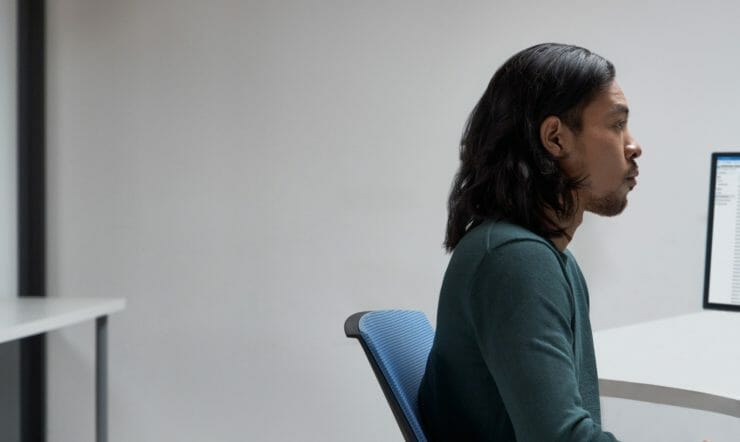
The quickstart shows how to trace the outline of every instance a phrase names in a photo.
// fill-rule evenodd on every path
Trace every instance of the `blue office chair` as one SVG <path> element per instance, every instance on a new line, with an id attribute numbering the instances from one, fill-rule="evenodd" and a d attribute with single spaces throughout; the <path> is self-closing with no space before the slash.
<path id="1" fill-rule="evenodd" d="M 419 388 L 434 337 L 434 331 L 423 312 L 398 310 L 384 310 L 354 313 L 346 321 L 344 326 L 346 337 L 359 339 L 406 441 L 414 441 L 427 442 L 420 421 L 417 401 Z"/>

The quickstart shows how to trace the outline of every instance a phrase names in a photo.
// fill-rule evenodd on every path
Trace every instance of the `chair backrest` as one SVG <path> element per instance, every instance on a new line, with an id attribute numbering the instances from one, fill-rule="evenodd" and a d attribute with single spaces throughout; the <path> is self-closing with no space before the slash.
<path id="1" fill-rule="evenodd" d="M 424 314 L 417 311 L 392 310 L 360 312 L 350 316 L 345 323 L 345 334 L 360 341 L 406 441 L 426 441 L 420 420 L 417 402 L 418 392 L 434 337 L 434 330 Z"/>

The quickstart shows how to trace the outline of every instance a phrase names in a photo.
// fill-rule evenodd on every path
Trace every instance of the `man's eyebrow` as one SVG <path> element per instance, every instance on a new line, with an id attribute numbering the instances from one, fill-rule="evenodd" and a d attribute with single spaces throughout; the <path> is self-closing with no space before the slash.
<path id="1" fill-rule="evenodd" d="M 629 113 L 629 109 L 626 105 L 619 103 L 614 105 L 613 105 L 609 112 L 610 114 L 614 114 L 623 113 L 628 115 Z"/>

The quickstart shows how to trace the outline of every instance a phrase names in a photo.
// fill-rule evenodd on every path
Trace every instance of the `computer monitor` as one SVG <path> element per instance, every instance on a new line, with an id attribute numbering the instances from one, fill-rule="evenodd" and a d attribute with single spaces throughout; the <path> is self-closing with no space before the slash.
<path id="1" fill-rule="evenodd" d="M 705 268 L 704 295 L 703 302 L 704 308 L 740 311 L 740 153 L 713 153 L 711 159 L 710 187 Z"/>

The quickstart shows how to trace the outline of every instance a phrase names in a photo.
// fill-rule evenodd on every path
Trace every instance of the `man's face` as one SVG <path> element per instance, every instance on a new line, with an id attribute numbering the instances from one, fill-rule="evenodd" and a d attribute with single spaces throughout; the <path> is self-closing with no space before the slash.
<path id="1" fill-rule="evenodd" d="M 573 177 L 586 177 L 582 189 L 578 189 L 578 197 L 581 205 L 586 210 L 600 215 L 613 216 L 622 212 L 627 203 L 627 193 L 635 187 L 638 168 L 635 161 L 641 154 L 641 148 L 627 128 L 628 110 L 626 98 L 616 82 L 612 82 L 610 86 L 599 94 L 583 110 L 581 132 L 571 134 L 572 148 L 567 156 L 561 160 L 561 166 L 567 175 Z"/>

